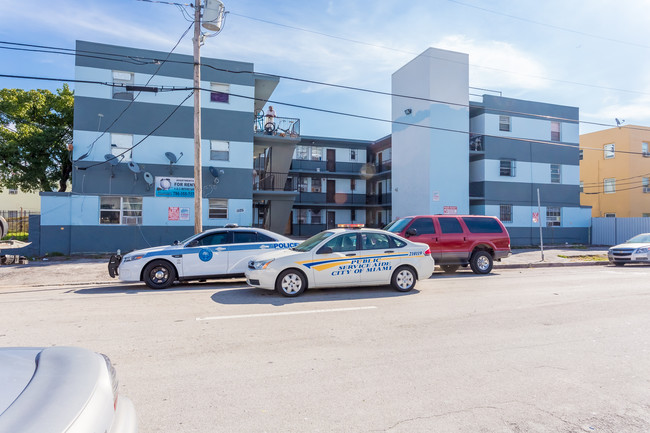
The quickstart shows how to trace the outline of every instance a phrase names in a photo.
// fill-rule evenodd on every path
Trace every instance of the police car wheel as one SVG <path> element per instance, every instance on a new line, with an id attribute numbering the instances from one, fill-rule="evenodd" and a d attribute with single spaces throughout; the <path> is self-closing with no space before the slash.
<path id="1" fill-rule="evenodd" d="M 300 271 L 290 269 L 282 272 L 277 278 L 275 287 L 277 292 L 286 297 L 295 297 L 303 293 L 306 288 L 306 279 Z"/>
<path id="2" fill-rule="evenodd" d="M 146 285 L 152 289 L 163 289 L 171 286 L 176 278 L 176 272 L 174 267 L 170 263 L 163 260 L 154 260 L 145 267 L 143 274 L 143 278 Z"/>
<path id="3" fill-rule="evenodd" d="M 416 274 L 412 267 L 406 266 L 402 266 L 395 271 L 391 279 L 391 284 L 394 289 L 401 292 L 407 292 L 413 289 L 416 283 Z"/>
<path id="4" fill-rule="evenodd" d="M 493 264 L 493 259 L 490 253 L 484 250 L 480 250 L 475 252 L 472 256 L 470 260 L 470 266 L 473 272 L 477 274 L 488 274 L 492 270 Z"/>

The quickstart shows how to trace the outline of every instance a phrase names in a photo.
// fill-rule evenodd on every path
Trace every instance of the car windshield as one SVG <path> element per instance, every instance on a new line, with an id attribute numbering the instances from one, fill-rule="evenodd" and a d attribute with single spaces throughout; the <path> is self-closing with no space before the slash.
<path id="1" fill-rule="evenodd" d="M 650 234 L 640 234 L 628 240 L 626 243 L 650 243 Z"/>
<path id="2" fill-rule="evenodd" d="M 394 221 L 390 223 L 382 229 L 384 230 L 395 233 L 400 233 L 409 223 L 412 219 L 413 218 L 403 218 Z"/>
<path id="3" fill-rule="evenodd" d="M 334 234 L 333 232 L 324 231 L 315 235 L 301 243 L 297 246 L 291 250 L 302 252 L 306 252 L 312 249 L 322 241 L 326 239 Z"/>
<path id="4" fill-rule="evenodd" d="M 201 233 L 193 235 L 188 238 L 181 241 L 175 241 L 170 245 L 184 245 L 188 242 L 197 237 L 197 236 L 203 234 Z"/>

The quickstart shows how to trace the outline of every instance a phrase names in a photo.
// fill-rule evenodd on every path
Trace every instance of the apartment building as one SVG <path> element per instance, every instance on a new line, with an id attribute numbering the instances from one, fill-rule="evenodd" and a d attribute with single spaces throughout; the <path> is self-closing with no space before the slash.
<path id="1" fill-rule="evenodd" d="M 580 198 L 582 205 L 591 206 L 593 217 L 650 217 L 650 128 L 632 125 L 627 125 L 620 128 L 614 128 L 586 134 L 580 136 L 580 181 L 581 191 Z"/>

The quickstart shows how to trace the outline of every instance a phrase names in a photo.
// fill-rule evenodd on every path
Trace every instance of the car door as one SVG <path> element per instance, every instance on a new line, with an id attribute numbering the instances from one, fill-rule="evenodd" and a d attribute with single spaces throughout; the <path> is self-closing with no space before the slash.
<path id="1" fill-rule="evenodd" d="M 248 262 L 254 257 L 273 249 L 274 244 L 278 242 L 270 237 L 252 230 L 232 230 L 233 237 L 232 244 L 228 247 L 229 253 L 229 258 L 228 273 L 235 274 L 243 273 L 247 270 Z"/>
<path id="2" fill-rule="evenodd" d="M 356 285 L 359 281 L 358 261 L 357 240 L 357 232 L 347 232 L 333 237 L 315 251 L 312 257 L 313 260 L 310 268 L 313 273 L 313 279 L 316 287 L 342 285 Z"/>
<path id="3" fill-rule="evenodd" d="M 194 239 L 186 245 L 183 251 L 183 277 L 189 277 L 219 275 L 227 274 L 229 257 L 228 246 L 231 242 L 231 233 L 227 230 L 208 233 L 201 237 Z"/>
<path id="4" fill-rule="evenodd" d="M 429 216 L 425 217 L 416 217 L 406 229 L 405 233 L 409 240 L 413 242 L 420 242 L 429 245 L 433 259 L 437 262 L 441 259 L 441 247 L 439 243 L 438 234 L 434 224 L 433 218 Z M 415 235 L 409 235 L 408 233 L 410 229 L 415 229 L 416 233 Z"/>
<path id="5" fill-rule="evenodd" d="M 440 262 L 454 264 L 467 263 L 468 257 L 468 237 L 463 228 L 458 218 L 453 216 L 440 216 L 436 218 L 439 225 L 438 244 L 440 251 Z"/>
<path id="6" fill-rule="evenodd" d="M 361 284 L 366 284 L 377 283 L 386 284 L 390 283 L 393 270 L 399 266 L 401 260 L 395 253 L 395 245 L 391 243 L 388 234 L 370 232 L 360 233 L 360 247 L 361 247 L 358 266 L 361 271 L 359 274 Z"/>

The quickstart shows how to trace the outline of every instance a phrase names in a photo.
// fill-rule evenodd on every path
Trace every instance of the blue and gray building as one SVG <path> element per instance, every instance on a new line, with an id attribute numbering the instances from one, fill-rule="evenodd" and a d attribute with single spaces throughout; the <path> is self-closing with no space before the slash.
<path id="1" fill-rule="evenodd" d="M 430 48 L 392 75 L 392 134 L 374 141 L 301 136 L 299 118 L 275 118 L 273 128 L 269 129 L 263 111 L 280 78 L 255 72 L 251 63 L 205 58 L 201 59 L 203 226 L 207 229 L 232 223 L 265 227 L 279 233 L 305 237 L 342 223 L 380 227 L 397 217 L 418 214 L 482 214 L 499 216 L 510 232 L 513 245 L 537 245 L 540 220 L 547 243 L 587 243 L 591 210 L 579 206 L 578 108 L 485 95 L 478 101 L 469 101 L 468 55 Z M 68 193 L 41 193 L 40 254 L 51 252 L 73 253 L 127 250 L 168 243 L 192 235 L 194 223 L 192 56 L 161 52 L 77 41 L 72 190 Z M 541 199 L 541 214 L 537 215 L 537 189 Z"/>

